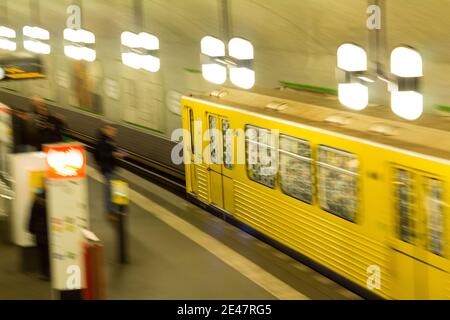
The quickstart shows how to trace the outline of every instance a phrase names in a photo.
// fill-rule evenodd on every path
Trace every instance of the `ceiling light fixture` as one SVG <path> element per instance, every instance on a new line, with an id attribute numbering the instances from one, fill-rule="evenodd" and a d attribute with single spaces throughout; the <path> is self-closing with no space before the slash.
<path id="1" fill-rule="evenodd" d="M 148 33 L 142 32 L 138 34 L 126 31 L 122 33 L 121 37 L 122 49 L 122 61 L 125 65 L 134 69 L 142 69 L 154 73 L 160 71 L 159 44 L 159 39 L 155 36 Z"/>
<path id="2" fill-rule="evenodd" d="M 337 55 L 338 60 L 337 62 L 339 83 L 338 90 L 339 101 L 345 106 L 353 110 L 359 111 L 363 110 L 368 106 L 369 100 L 369 90 L 365 82 L 370 82 L 368 77 L 363 74 L 368 70 L 367 54 L 364 49 L 354 44 L 347 43 L 342 45 L 338 48 Z"/>
<path id="3" fill-rule="evenodd" d="M 9 51 L 16 51 L 17 49 L 16 38 L 16 34 L 15 30 L 5 26 L 0 26 L 0 49 L 6 50 Z"/>
<path id="4" fill-rule="evenodd" d="M 391 72 L 395 78 L 391 87 L 391 107 L 393 112 L 397 115 L 407 120 L 417 120 L 424 112 L 423 96 L 420 91 L 420 80 L 423 76 L 423 64 L 421 55 L 414 49 L 407 47 L 397 47 L 392 51 L 391 58 Z"/>
<path id="5" fill-rule="evenodd" d="M 238 87 L 245 89 L 251 89 L 255 84 L 255 72 L 253 68 L 254 54 L 254 49 L 252 44 L 247 40 L 240 38 L 234 38 L 229 41 L 228 46 L 228 56 L 226 53 L 226 47 L 224 42 L 217 38 L 210 36 L 206 36 L 201 41 L 201 53 L 202 73 L 204 78 L 208 81 L 220 85 L 226 83 L 228 70 L 230 71 L 230 81 Z"/>
<path id="6" fill-rule="evenodd" d="M 51 46 L 46 42 L 50 40 L 50 33 L 45 29 L 38 27 L 25 26 L 23 29 L 23 33 L 24 41 L 23 39 L 24 48 L 28 51 L 33 52 L 39 54 L 47 55 L 51 53 Z"/>
<path id="7" fill-rule="evenodd" d="M 96 41 L 95 35 L 92 32 L 82 29 L 75 30 L 77 29 L 66 28 L 64 31 L 64 52 L 67 57 L 80 61 L 84 60 L 85 61 L 92 62 L 96 60 L 96 52 L 94 48 Z"/>

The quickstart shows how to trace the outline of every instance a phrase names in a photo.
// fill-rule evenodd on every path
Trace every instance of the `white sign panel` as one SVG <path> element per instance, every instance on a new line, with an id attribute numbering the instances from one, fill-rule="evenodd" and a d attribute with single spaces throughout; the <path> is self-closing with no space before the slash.
<path id="1" fill-rule="evenodd" d="M 44 176 L 46 166 L 45 153 L 24 153 L 22 154 L 13 154 L 9 155 L 9 173 L 13 180 L 12 188 L 15 194 L 15 197 L 12 204 L 12 209 L 10 221 L 11 229 L 11 241 L 16 245 L 22 247 L 31 247 L 35 245 L 34 237 L 28 231 L 29 220 L 34 199 L 34 192 L 36 187 L 42 187 L 43 182 L 38 178 Z"/>
<path id="2" fill-rule="evenodd" d="M 84 148 L 77 144 L 62 144 L 45 146 L 47 157 L 47 201 L 49 217 L 52 284 L 54 289 L 62 291 L 73 290 L 78 290 L 86 287 L 85 279 L 84 242 L 83 230 L 88 229 L 89 213 L 86 173 L 86 157 Z"/>

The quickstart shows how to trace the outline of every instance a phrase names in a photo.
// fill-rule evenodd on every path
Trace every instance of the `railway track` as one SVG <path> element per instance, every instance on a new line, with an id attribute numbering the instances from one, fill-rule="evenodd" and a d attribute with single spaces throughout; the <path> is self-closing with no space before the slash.
<path id="1" fill-rule="evenodd" d="M 161 163 L 147 159 L 131 151 L 121 147 L 120 149 L 130 155 L 125 159 L 119 160 L 120 167 L 139 175 L 161 186 L 182 197 L 186 197 L 186 191 L 184 174 L 173 169 Z M 69 129 L 67 132 L 67 136 L 83 144 L 88 152 L 92 152 L 95 144 L 96 139 L 92 137 L 74 130 Z"/>

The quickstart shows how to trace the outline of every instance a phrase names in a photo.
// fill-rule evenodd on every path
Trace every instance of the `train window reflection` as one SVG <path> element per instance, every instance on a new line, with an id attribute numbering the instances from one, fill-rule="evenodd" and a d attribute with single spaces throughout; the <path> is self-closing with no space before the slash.
<path id="1" fill-rule="evenodd" d="M 234 145 L 233 140 L 233 132 L 231 128 L 230 127 L 230 123 L 228 120 L 222 119 L 222 124 L 223 146 L 223 152 L 224 164 L 225 168 L 230 169 L 234 168 L 233 167 L 233 160 L 234 154 L 233 149 Z"/>
<path id="2" fill-rule="evenodd" d="M 414 178 L 413 174 L 405 170 L 400 169 L 396 171 L 396 180 L 395 184 L 396 190 L 396 203 L 395 207 L 399 223 L 399 237 L 402 241 L 413 244 L 415 243 L 415 231 L 416 225 L 414 207 Z"/>
<path id="3" fill-rule="evenodd" d="M 322 209 L 338 216 L 352 222 L 355 222 L 358 208 L 358 174 L 359 162 L 355 155 L 325 146 L 320 146 L 319 151 L 318 184 L 320 204 Z"/>
<path id="4" fill-rule="evenodd" d="M 277 170 L 277 162 L 275 148 L 276 141 L 274 135 L 270 130 L 247 125 L 246 128 L 246 154 L 247 170 L 249 178 L 252 180 L 275 189 Z"/>
<path id="5" fill-rule="evenodd" d="M 214 164 L 218 164 L 219 162 L 219 140 L 218 133 L 217 118 L 214 116 L 209 116 L 209 124 L 210 146 L 210 155 L 211 163 Z"/>
<path id="6" fill-rule="evenodd" d="M 311 204 L 313 199 L 312 170 L 311 149 L 310 144 L 306 141 L 284 135 L 280 135 L 280 142 L 279 156 L 280 160 L 280 178 L 281 188 L 284 193 L 304 202 Z"/>
<path id="7" fill-rule="evenodd" d="M 443 185 L 441 181 L 429 178 L 425 178 L 424 182 L 425 208 L 427 218 L 428 250 L 433 253 L 440 256 L 444 256 L 444 224 Z"/>

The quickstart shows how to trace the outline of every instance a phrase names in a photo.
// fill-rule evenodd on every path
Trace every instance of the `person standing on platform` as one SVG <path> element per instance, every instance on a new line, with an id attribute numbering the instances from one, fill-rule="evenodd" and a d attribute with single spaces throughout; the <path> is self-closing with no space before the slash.
<path id="1" fill-rule="evenodd" d="M 118 130 L 116 126 L 110 123 L 106 123 L 100 130 L 97 144 L 94 151 L 94 157 L 99 168 L 104 177 L 105 184 L 104 188 L 105 204 L 105 208 L 110 219 L 115 221 L 117 218 L 117 208 L 112 202 L 112 182 L 115 178 L 115 170 L 117 166 L 117 160 L 125 158 L 125 154 L 119 152 L 116 144 L 115 137 L 117 136 Z"/>
<path id="2" fill-rule="evenodd" d="M 18 110 L 14 111 L 13 116 L 13 126 L 14 148 L 14 153 L 30 152 L 34 151 L 33 142 L 32 121 L 30 113 L 24 110 Z"/>
<path id="3" fill-rule="evenodd" d="M 32 100 L 32 104 L 34 108 L 35 113 L 34 120 L 34 125 L 37 135 L 35 143 L 37 149 L 42 151 L 42 146 L 46 144 L 50 144 L 59 143 L 63 141 L 62 135 L 60 131 L 60 121 L 55 117 L 51 115 L 48 108 L 45 104 L 42 98 L 35 96 Z"/>
<path id="4" fill-rule="evenodd" d="M 48 226 L 48 222 L 46 200 L 46 195 L 45 190 L 39 190 L 36 194 L 32 208 L 31 213 L 29 224 L 29 229 L 30 233 L 34 235 L 36 240 L 37 247 L 39 252 L 40 266 L 41 275 L 43 280 L 48 281 L 50 280 L 50 260 L 49 247 Z"/>
<path id="5" fill-rule="evenodd" d="M 56 130 L 59 135 L 58 137 L 63 141 L 65 142 L 66 141 L 70 138 L 67 137 L 68 131 L 68 126 L 65 118 L 64 115 L 63 115 L 59 113 L 55 113 L 53 116 L 56 129 Z"/>

